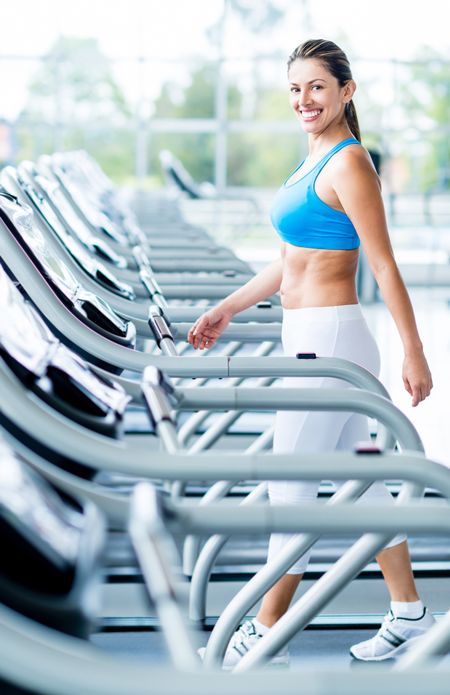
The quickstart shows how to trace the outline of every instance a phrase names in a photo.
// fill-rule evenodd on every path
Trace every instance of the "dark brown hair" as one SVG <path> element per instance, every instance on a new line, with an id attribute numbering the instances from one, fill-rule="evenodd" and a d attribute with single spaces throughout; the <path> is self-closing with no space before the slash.
<path id="1" fill-rule="evenodd" d="M 289 57 L 287 62 L 288 72 L 293 62 L 297 60 L 311 59 L 315 59 L 321 62 L 327 69 L 338 81 L 342 88 L 352 77 L 349 61 L 345 53 L 334 42 L 326 40 L 317 39 L 315 40 L 309 40 L 297 47 Z M 357 140 L 361 141 L 360 129 L 356 112 L 353 100 L 350 100 L 345 106 L 345 117 L 349 128 Z"/>

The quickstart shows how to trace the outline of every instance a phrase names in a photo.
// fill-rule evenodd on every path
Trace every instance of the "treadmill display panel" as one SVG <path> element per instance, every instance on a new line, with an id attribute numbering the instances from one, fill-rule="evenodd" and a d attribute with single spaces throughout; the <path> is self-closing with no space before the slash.
<path id="1" fill-rule="evenodd" d="M 80 217 L 76 213 L 74 209 L 68 200 L 57 179 L 53 176 L 51 172 L 42 171 L 33 166 L 32 171 L 32 175 L 35 182 L 45 195 L 56 212 L 64 221 L 83 245 L 91 252 L 100 257 L 106 259 L 117 267 L 122 268 L 127 268 L 127 263 L 126 259 L 118 254 L 108 245 L 106 241 L 95 236 Z"/>
<path id="2" fill-rule="evenodd" d="M 25 303 L 19 292 L 7 276 L 4 270 L 0 266 L 0 346 L 5 351 L 22 366 L 37 376 L 44 374 L 51 353 L 55 351 L 57 344 L 56 340 L 43 324 L 35 321 L 30 309 Z"/>
<path id="3" fill-rule="evenodd" d="M 12 359 L 28 372 L 41 381 L 37 384 L 42 389 L 48 379 L 60 397 L 72 405 L 76 403 L 87 412 L 96 411 L 100 414 L 105 412 L 105 408 L 114 410 L 120 417 L 130 399 L 121 386 L 98 377 L 81 358 L 76 355 L 58 341 L 35 311 L 24 299 L 0 265 L 0 348 L 8 362 Z"/>
<path id="4" fill-rule="evenodd" d="M 10 229 L 20 233 L 21 239 L 29 248 L 37 259 L 48 277 L 53 281 L 67 298 L 71 300 L 75 298 L 78 288 L 78 283 L 76 279 L 64 264 L 56 257 L 48 252 L 44 237 L 38 228 L 33 222 L 33 214 L 31 208 L 27 205 L 19 203 L 17 198 L 0 187 L 0 215 Z"/>
<path id="5" fill-rule="evenodd" d="M 27 168 L 33 167 L 32 163 L 27 163 L 28 167 L 23 164 L 16 170 L 11 167 L 6 167 L 2 173 L 2 183 L 11 192 L 7 184 L 8 179 L 12 180 L 32 204 L 43 222 L 60 241 L 68 252 L 76 262 L 87 274 L 109 290 L 120 296 L 132 300 L 136 297 L 131 286 L 118 280 L 103 264 L 89 253 L 76 236 L 72 236 L 60 220 L 47 199 L 37 188 L 32 179 L 27 172 Z"/>
<path id="6" fill-rule="evenodd" d="M 45 484 L 16 458 L 4 443 L 0 441 L 0 516 L 20 533 L 55 565 L 61 567 L 67 564 L 74 565 L 78 556 L 83 517 L 73 509 L 67 506 L 49 485 Z"/>
<path id="7" fill-rule="evenodd" d="M 134 326 L 130 323 L 123 320 L 113 311 L 107 303 L 94 294 L 83 289 L 74 276 L 56 254 L 50 250 L 41 231 L 35 223 L 32 210 L 27 204 L 23 204 L 14 196 L 8 193 L 4 188 L 0 187 L 0 218 L 8 228 L 21 245 L 27 249 L 33 260 L 40 268 L 43 274 L 59 293 L 75 313 L 86 322 L 106 332 L 111 337 L 116 336 L 133 342 L 135 334 Z"/>

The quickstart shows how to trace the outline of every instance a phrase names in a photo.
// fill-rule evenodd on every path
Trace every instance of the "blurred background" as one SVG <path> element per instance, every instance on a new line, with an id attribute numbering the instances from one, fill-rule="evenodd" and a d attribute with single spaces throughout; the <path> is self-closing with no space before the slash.
<path id="1" fill-rule="evenodd" d="M 172 150 L 196 179 L 212 181 L 217 187 L 276 187 L 305 152 L 306 141 L 288 107 L 285 60 L 294 47 L 309 37 L 334 39 L 348 54 L 358 86 L 356 101 L 365 145 L 381 151 L 385 186 L 393 194 L 426 194 L 448 191 L 450 183 L 449 156 L 450 89 L 449 40 L 446 0 L 415 2 L 379 0 L 374 6 L 354 0 L 195 0 L 113 0 L 78 0 L 75 4 L 64 0 L 20 0 L 2 5 L 0 71 L 3 98 L 0 102 L 0 162 L 34 159 L 43 152 L 84 147 L 90 151 L 116 182 L 155 187 L 163 182 L 157 154 L 164 148 Z"/>

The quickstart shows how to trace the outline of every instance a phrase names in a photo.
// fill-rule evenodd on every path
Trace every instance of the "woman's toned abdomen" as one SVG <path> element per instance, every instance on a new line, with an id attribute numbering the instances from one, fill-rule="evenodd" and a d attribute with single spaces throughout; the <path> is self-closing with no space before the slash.
<path id="1" fill-rule="evenodd" d="M 282 306 L 289 309 L 313 306 L 331 306 L 357 303 L 358 299 L 356 291 L 355 282 L 358 254 L 358 250 L 333 250 L 309 249 L 285 244 L 283 259 L 283 272 L 280 290 Z"/>

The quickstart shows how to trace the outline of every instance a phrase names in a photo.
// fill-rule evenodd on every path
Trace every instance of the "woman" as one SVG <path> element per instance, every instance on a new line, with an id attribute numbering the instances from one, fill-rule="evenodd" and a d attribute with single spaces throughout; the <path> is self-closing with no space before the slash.
<path id="1" fill-rule="evenodd" d="M 379 366 L 378 350 L 362 315 L 355 288 L 358 248 L 361 242 L 382 295 L 396 324 L 404 347 L 403 380 L 414 407 L 430 394 L 432 381 L 416 325 L 412 307 L 393 255 L 388 233 L 378 177 L 367 152 L 361 145 L 358 121 L 352 98 L 356 88 L 346 55 L 332 41 L 310 40 L 298 47 L 287 61 L 291 106 L 308 138 L 309 154 L 276 194 L 271 213 L 272 221 L 281 238 L 281 257 L 212 309 L 200 317 L 191 329 L 188 339 L 195 348 L 211 347 L 236 314 L 280 290 L 283 312 L 282 340 L 285 354 L 294 355 L 299 352 L 314 352 L 320 356 L 345 358 L 362 365 L 378 376 Z M 369 661 L 395 657 L 433 624 L 434 619 L 419 599 L 412 574 L 407 543 L 404 536 L 397 536 L 377 556 L 391 599 L 391 608 L 374 638 L 351 647 L 353 658 Z M 274 440 L 274 452 L 279 453 L 350 449 L 355 442 L 369 439 L 367 419 L 354 413 L 281 412 L 277 414 Z M 265 595 L 256 619 L 247 622 L 236 632 L 227 649 L 224 666 L 233 667 L 286 611 L 307 565 L 308 553 Z M 272 504 L 300 503 L 316 496 L 318 483 L 269 482 L 269 497 Z M 343 387 L 343 383 L 332 379 L 285 378 L 285 386 Z M 268 562 L 292 536 L 285 534 L 272 534 L 269 545 Z M 383 483 L 372 485 L 362 499 L 389 498 L 389 492 Z M 287 660 L 286 651 L 272 660 L 284 664 Z"/>

